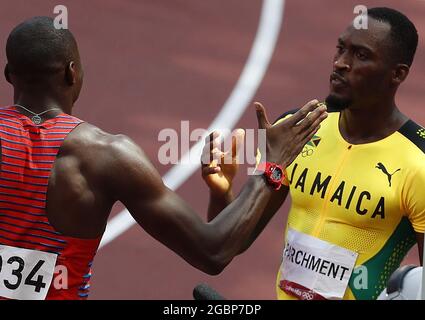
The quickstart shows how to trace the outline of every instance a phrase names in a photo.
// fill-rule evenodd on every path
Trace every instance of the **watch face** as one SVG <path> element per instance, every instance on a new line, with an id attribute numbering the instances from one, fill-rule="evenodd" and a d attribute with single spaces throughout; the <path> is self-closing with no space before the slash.
<path id="1" fill-rule="evenodd" d="M 282 171 L 278 168 L 275 167 L 272 172 L 271 176 L 273 180 L 280 181 L 282 178 Z"/>

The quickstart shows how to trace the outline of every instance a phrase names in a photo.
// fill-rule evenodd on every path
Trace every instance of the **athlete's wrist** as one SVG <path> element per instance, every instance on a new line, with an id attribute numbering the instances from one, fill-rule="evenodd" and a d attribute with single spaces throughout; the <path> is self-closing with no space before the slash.
<path id="1" fill-rule="evenodd" d="M 280 165 L 276 163 L 270 162 L 260 162 L 257 167 L 256 169 L 265 179 L 265 180 L 269 186 L 275 190 L 279 190 L 286 180 L 285 173 L 285 169 Z"/>

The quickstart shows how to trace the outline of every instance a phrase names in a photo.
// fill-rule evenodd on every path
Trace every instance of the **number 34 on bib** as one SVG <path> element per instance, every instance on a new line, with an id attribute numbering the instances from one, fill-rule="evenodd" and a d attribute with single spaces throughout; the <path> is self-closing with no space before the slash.
<path id="1" fill-rule="evenodd" d="M 57 256 L 56 254 L 33 250 L 24 249 L 10 246 L 0 245 L 0 296 L 11 299 L 26 300 L 43 300 L 46 296 L 53 278 Z"/>

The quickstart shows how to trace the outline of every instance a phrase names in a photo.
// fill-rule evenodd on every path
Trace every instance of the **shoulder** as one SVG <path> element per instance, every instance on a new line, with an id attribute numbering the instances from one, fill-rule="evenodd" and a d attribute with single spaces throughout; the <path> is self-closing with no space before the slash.
<path id="1" fill-rule="evenodd" d="M 118 187 L 123 184 L 132 185 L 143 185 L 139 182 L 143 180 L 145 184 L 160 181 L 160 177 L 148 158 L 140 147 L 131 139 L 128 136 L 120 134 L 115 135 L 106 132 L 93 125 L 86 123 L 82 123 L 66 138 L 60 152 L 61 158 L 73 159 L 74 164 L 77 164 L 81 172 L 92 181 L 97 181 L 106 187 L 112 184 Z"/>
<path id="2" fill-rule="evenodd" d="M 89 153 L 104 152 L 119 152 L 129 148 L 135 148 L 137 145 L 127 136 L 120 134 L 113 134 L 106 132 L 99 128 L 91 124 L 84 122 L 73 130 L 64 141 L 63 149 L 67 152 L 80 152 L 85 154 Z"/>
<path id="3" fill-rule="evenodd" d="M 402 135 L 416 148 L 421 151 L 421 154 L 425 155 L 425 128 L 418 124 L 412 120 L 409 120 L 397 131 Z"/>
<path id="4" fill-rule="evenodd" d="M 71 132 L 65 140 L 61 148 L 59 155 L 61 157 L 71 157 L 78 161 L 80 165 L 88 169 L 92 172 L 98 172 L 102 170 L 116 169 L 126 167 L 133 167 L 135 162 L 145 164 L 148 160 L 143 151 L 135 142 L 126 135 L 109 133 L 89 123 L 82 123 Z"/>
<path id="5" fill-rule="evenodd" d="M 407 179 L 413 185 L 425 183 L 425 168 L 424 164 L 425 158 L 425 129 L 414 121 L 410 119 L 397 131 L 397 139 L 391 140 L 395 142 L 392 145 L 393 158 L 400 160 L 400 165 L 403 164 L 406 169 Z"/>

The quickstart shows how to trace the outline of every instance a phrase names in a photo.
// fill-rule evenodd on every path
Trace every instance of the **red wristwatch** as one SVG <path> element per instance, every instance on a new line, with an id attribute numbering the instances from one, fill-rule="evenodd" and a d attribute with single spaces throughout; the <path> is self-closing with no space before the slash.
<path id="1" fill-rule="evenodd" d="M 262 171 L 263 171 L 264 178 L 265 176 L 267 182 L 270 186 L 276 190 L 279 190 L 285 178 L 284 171 L 283 167 L 275 163 L 269 162 L 262 162 L 264 163 L 260 163 L 257 167 L 257 170 Z"/>

